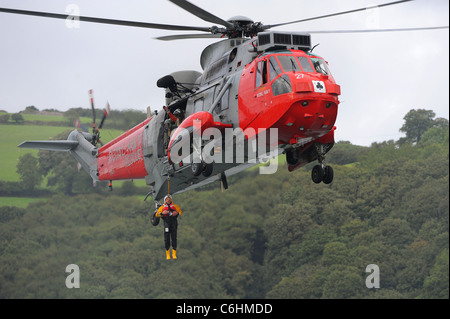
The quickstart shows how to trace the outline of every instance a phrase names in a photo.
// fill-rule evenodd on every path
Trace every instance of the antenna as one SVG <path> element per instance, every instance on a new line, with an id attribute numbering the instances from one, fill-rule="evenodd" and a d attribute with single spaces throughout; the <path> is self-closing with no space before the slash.
<path id="1" fill-rule="evenodd" d="M 310 53 L 319 45 L 321 44 L 319 43 L 318 43 L 312 47 L 309 51 Z"/>

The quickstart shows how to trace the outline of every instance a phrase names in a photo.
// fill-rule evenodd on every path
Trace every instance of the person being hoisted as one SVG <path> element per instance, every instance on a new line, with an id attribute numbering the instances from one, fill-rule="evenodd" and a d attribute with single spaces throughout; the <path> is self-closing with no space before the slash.
<path id="1" fill-rule="evenodd" d="M 180 207 L 172 202 L 172 198 L 170 194 L 165 196 L 163 205 L 159 207 L 155 215 L 157 217 L 161 217 L 164 221 L 164 239 L 165 243 L 166 255 L 167 260 L 171 259 L 169 248 L 170 250 L 170 243 L 172 240 L 172 255 L 173 259 L 177 259 L 176 253 L 177 245 L 177 229 L 178 223 L 177 219 L 182 213 Z"/>

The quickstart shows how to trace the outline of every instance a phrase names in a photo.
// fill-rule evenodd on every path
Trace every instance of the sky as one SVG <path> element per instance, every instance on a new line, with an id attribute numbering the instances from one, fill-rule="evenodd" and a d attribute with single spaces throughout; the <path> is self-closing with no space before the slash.
<path id="1" fill-rule="evenodd" d="M 155 40 L 159 36 L 194 32 L 156 30 L 82 22 L 76 27 L 68 27 L 64 20 L 0 13 L 0 109 L 12 113 L 20 111 L 31 104 L 41 110 L 54 108 L 63 111 L 76 107 L 90 108 L 88 89 L 94 89 L 96 108 L 103 108 L 108 100 L 112 109 L 120 110 L 131 109 L 143 111 L 149 106 L 154 110 L 160 110 L 164 104 L 164 91 L 156 86 L 157 79 L 178 70 L 196 70 L 201 72 L 200 56 L 203 49 L 217 39 L 200 39 L 169 41 Z M 335 79 L 342 89 L 335 134 L 336 141 L 349 141 L 353 144 L 368 146 L 372 143 L 398 139 L 405 135 L 398 131 L 404 122 L 403 118 L 409 110 L 421 108 L 434 111 L 437 117 L 449 118 L 449 30 L 378 33 L 327 34 L 312 34 L 312 44 L 320 44 L 313 50 L 326 60 Z M 125 20 L 206 27 L 211 27 L 212 23 L 204 21 L 166 0 L 0 0 L 0 7 L 65 14 L 79 10 L 79 15 Z M 417 0 L 411 2 L 345 15 L 279 27 L 271 30 L 299 32 L 321 30 L 333 30 L 403 28 L 449 25 L 449 0 Z M 240 14 L 265 24 L 275 24 L 390 2 L 390 0 L 324 0 L 320 1 L 286 0 L 229 0 L 225 1 L 190 0 L 196 5 L 225 20 Z"/>

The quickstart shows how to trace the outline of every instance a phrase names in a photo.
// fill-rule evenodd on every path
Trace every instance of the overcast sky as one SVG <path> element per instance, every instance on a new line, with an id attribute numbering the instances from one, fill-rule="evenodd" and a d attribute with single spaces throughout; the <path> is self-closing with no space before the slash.
<path id="1" fill-rule="evenodd" d="M 0 13 L 0 111 L 17 112 L 32 104 L 41 109 L 55 108 L 62 111 L 75 107 L 89 108 L 88 89 L 94 89 L 96 108 L 103 108 L 108 99 L 112 109 L 133 109 L 145 111 L 147 106 L 160 110 L 164 103 L 164 91 L 155 86 L 160 77 L 179 70 L 201 70 L 199 59 L 203 48 L 217 40 L 186 40 L 166 42 L 155 40 L 157 36 L 180 34 L 184 32 L 145 29 L 81 22 L 79 28 L 68 28 L 63 20 Z M 412 108 L 432 109 L 438 117 L 449 118 L 449 30 L 348 34 L 312 34 L 312 44 L 321 44 L 313 51 L 324 57 L 342 90 L 335 135 L 337 141 L 346 140 L 358 145 L 369 145 L 375 141 L 379 142 L 404 136 L 399 130 L 403 123 L 403 117 Z M 126 20 L 207 27 L 213 25 L 194 16 L 166 0 L 0 0 L 0 7 L 62 13 L 76 5 L 81 15 Z M 290 25 L 273 29 L 284 31 L 341 30 L 376 28 L 402 28 L 449 25 L 449 0 L 417 0 L 408 3 L 337 17 Z M 389 2 L 391 0 L 324 0 L 320 1 L 270 0 L 229 0 L 225 1 L 191 0 L 194 4 L 226 20 L 233 16 L 243 15 L 266 24 L 285 22 Z"/>

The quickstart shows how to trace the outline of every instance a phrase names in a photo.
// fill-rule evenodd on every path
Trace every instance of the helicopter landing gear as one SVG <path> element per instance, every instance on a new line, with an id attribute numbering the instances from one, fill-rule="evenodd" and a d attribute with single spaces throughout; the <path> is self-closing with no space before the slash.
<path id="1" fill-rule="evenodd" d="M 194 176 L 198 176 L 201 174 L 203 174 L 203 176 L 208 177 L 212 174 L 213 170 L 213 163 L 206 163 L 203 161 L 199 162 L 201 163 L 192 163 L 191 166 L 192 173 Z"/>
<path id="2" fill-rule="evenodd" d="M 191 169 L 193 176 L 199 176 L 202 172 L 204 168 L 204 163 L 203 161 L 199 163 L 195 163 L 195 162 L 191 164 Z"/>
<path id="3" fill-rule="evenodd" d="M 330 166 L 326 166 L 322 164 L 318 164 L 320 165 L 316 165 L 313 167 L 311 176 L 314 183 L 318 184 L 322 182 L 326 184 L 330 184 L 333 180 L 334 174 L 333 168 Z"/>
<path id="4" fill-rule="evenodd" d="M 212 174 L 213 170 L 213 163 L 212 158 L 206 158 L 206 162 L 205 159 L 203 152 L 203 148 L 200 143 L 195 143 L 195 141 L 194 140 L 192 147 L 193 149 L 193 162 L 191 166 L 192 173 L 194 176 L 198 176 L 201 174 L 206 177 L 208 177 Z M 214 154 L 214 148 L 212 148 L 210 154 L 212 157 Z M 196 160 L 195 162 L 194 160 L 195 158 Z"/>
<path id="5" fill-rule="evenodd" d="M 332 167 L 330 166 L 325 166 L 324 170 L 324 174 L 323 181 L 325 184 L 330 184 L 333 180 L 334 176 L 334 172 Z"/>
<path id="6" fill-rule="evenodd" d="M 322 182 L 324 174 L 324 168 L 321 166 L 323 165 L 315 165 L 312 170 L 311 176 L 314 183 L 318 184 L 321 182 Z"/>
<path id="7" fill-rule="evenodd" d="M 326 148 L 325 145 L 321 144 L 315 144 L 315 146 L 318 157 L 319 164 L 314 166 L 312 170 L 311 176 L 314 183 L 319 184 L 320 182 L 324 182 L 326 184 L 330 184 L 333 180 L 334 176 L 334 172 L 332 167 L 324 164 L 324 160 L 326 152 Z"/>
<path id="8" fill-rule="evenodd" d="M 212 174 L 213 168 L 213 163 L 204 163 L 204 170 L 202 172 L 203 176 L 208 177 Z"/>

